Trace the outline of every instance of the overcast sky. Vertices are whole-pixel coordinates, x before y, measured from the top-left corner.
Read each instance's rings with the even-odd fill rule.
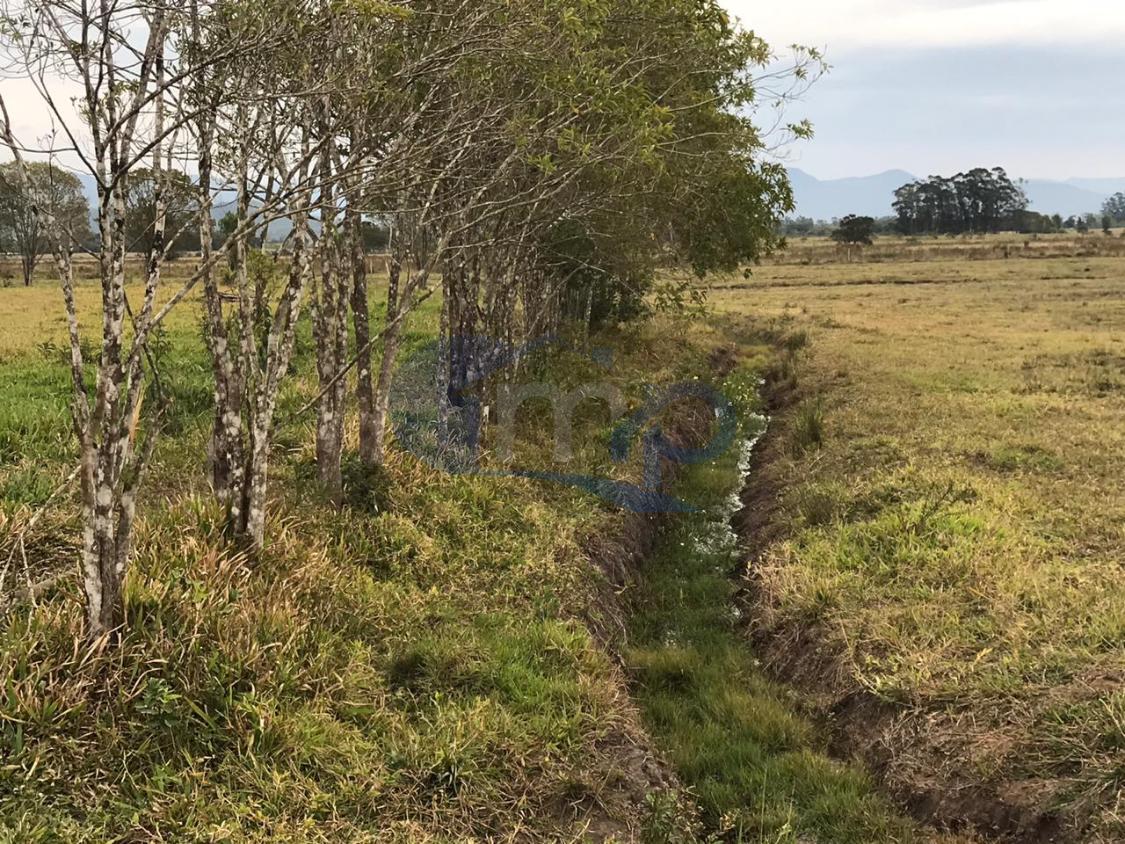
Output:
[[[1013,175],[1030,178],[1125,177],[1125,0],[740,0],[721,0],[749,27],[777,48],[795,42],[825,48],[832,69],[789,114],[813,120],[815,140],[791,148],[789,162],[821,178],[862,175],[898,168],[920,175],[948,173],[974,166],[1005,166]]]
[[[824,179],[902,169],[918,175],[947,174],[976,166],[1002,166],[1022,178],[1125,177],[1125,0],[719,0],[780,52],[792,42],[824,48],[832,70],[788,113],[791,118],[809,117],[817,137],[787,150],[786,161]],[[42,105],[27,81],[3,80],[17,134],[27,141],[43,134],[50,124]],[[65,103],[66,91],[54,92]]]

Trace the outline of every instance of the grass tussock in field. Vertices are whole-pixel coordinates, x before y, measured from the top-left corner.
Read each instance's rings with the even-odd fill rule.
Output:
[[[719,309],[810,332],[811,342],[797,370],[799,399],[781,414],[763,485],[778,491],[779,507],[767,510],[753,575],[758,600],[756,629],[772,646],[774,665],[827,693],[826,706],[864,693],[883,707],[837,708],[851,745],[884,764],[889,782],[907,795],[924,795],[945,817],[992,817],[996,827],[1019,835],[1056,834],[1067,840],[1114,841],[1125,835],[1125,537],[1125,485],[1119,459],[1125,451],[1125,291],[1118,259],[883,264],[876,273],[861,265],[761,268],[748,292],[740,282],[715,294]],[[810,441],[809,407],[823,407],[819,448],[793,447]]]

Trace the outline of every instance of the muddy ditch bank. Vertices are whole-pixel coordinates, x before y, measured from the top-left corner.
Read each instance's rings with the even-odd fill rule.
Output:
[[[1081,840],[1074,819],[1066,819],[1037,802],[1032,789],[1021,789],[1019,783],[984,783],[967,776],[950,777],[948,765],[933,771],[927,783],[898,776],[896,761],[909,754],[938,752],[926,727],[939,713],[889,702],[857,685],[844,655],[833,651],[816,625],[767,627],[760,622],[761,585],[755,567],[771,545],[786,538],[786,524],[781,507],[784,484],[774,466],[784,452],[789,411],[795,406],[798,393],[792,378],[768,379],[762,392],[772,423],[753,454],[750,470],[740,496],[742,505],[732,518],[732,526],[741,539],[746,564],[734,575],[741,581],[737,598],[747,638],[770,675],[800,692],[809,709],[809,715],[827,731],[830,751],[841,760],[858,762],[867,768],[886,791],[904,810],[925,824],[944,830],[969,833],[990,841],[1039,843]]]
[[[655,551],[661,534],[674,514],[625,512],[613,516],[603,529],[585,541],[582,554],[596,573],[585,618],[587,627],[618,668],[623,695],[629,696],[631,718],[608,736],[599,750],[614,758],[619,778],[610,805],[589,807],[580,822],[585,840],[596,842],[632,842],[644,840],[644,827],[653,814],[653,797],[663,795],[670,798],[680,816],[670,821],[683,834],[690,834],[698,822],[690,799],[684,799],[685,788],[644,725],[643,718],[632,699],[623,652],[627,645],[630,609],[628,595],[642,577],[645,564]],[[710,437],[715,418],[711,406],[688,401],[678,404],[671,415],[661,423],[664,436],[676,446],[689,449],[702,447]],[[728,376],[738,362],[733,350],[721,349],[710,358],[710,369],[716,381]],[[665,462],[662,476],[673,481],[679,467]]]

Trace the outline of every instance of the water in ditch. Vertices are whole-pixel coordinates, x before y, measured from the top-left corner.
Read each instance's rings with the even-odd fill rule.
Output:
[[[678,496],[699,506],[696,512],[673,517],[664,528],[633,596],[630,644],[626,656],[636,697],[652,737],[688,791],[689,811],[698,811],[700,840],[712,835],[723,841],[863,842],[912,840],[915,830],[875,790],[865,773],[829,758],[817,729],[802,715],[800,699],[790,690],[769,680],[755,657],[734,597],[742,585],[737,563],[745,556],[731,522],[752,477],[755,450],[768,424],[760,415],[744,426],[744,441],[719,461],[688,467],[678,481]]]

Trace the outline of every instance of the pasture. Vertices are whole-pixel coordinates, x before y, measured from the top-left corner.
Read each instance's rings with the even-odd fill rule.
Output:
[[[717,350],[735,351],[743,386],[767,371],[774,415],[744,496],[744,580],[724,577],[724,550],[688,555],[699,520],[670,523],[641,577],[620,594],[633,617],[603,605],[601,576],[586,564],[590,536],[615,537],[620,519],[582,493],[526,480],[446,476],[397,451],[379,478],[348,469],[346,507],[336,511],[315,491],[311,420],[296,413],[317,392],[307,321],[278,419],[275,497],[277,539],[254,566],[227,548],[202,466],[210,427],[210,377],[195,297],[177,311],[154,348],[167,373],[168,432],[156,454],[126,598],[132,630],[115,653],[75,652],[81,601],[73,568],[80,525],[66,478],[73,460],[60,299],[47,271],[35,286],[0,289],[0,546],[7,590],[20,598],[6,609],[0,730],[7,747],[2,830],[20,840],[100,840],[108,835],[227,837],[233,840],[360,840],[377,828],[403,842],[518,831],[532,837],[582,841],[592,829],[646,842],[723,829],[756,840],[953,840],[903,817],[904,807],[941,824],[972,821],[980,832],[1100,842],[1120,840],[1125,739],[1125,479],[1125,271],[1108,241],[1054,237],[1037,257],[1008,250],[1005,237],[911,242],[890,239],[851,257],[823,241],[798,242],[771,262],[713,284],[706,317],[656,321],[601,335],[620,352],[614,378],[635,405],[645,385],[707,374]],[[608,463],[597,413],[578,431],[575,466],[628,479],[638,466]],[[734,479],[725,461],[688,474],[683,487],[719,502]],[[665,759],[694,797],[674,801],[635,765],[646,754]],[[520,459],[544,458],[550,444],[534,412],[520,429]],[[540,374],[566,384],[590,377],[589,362],[565,356]],[[439,314],[430,301],[409,325],[408,350],[432,338]],[[628,629],[622,672],[591,630]],[[98,288],[79,286],[80,318],[89,331]],[[60,574],[29,603],[21,585]]]
[[[1010,249],[1012,237],[881,242],[849,263],[830,262],[833,246],[809,241],[743,279],[720,283],[710,296],[717,313],[768,322],[808,338],[781,374],[798,382],[779,412],[758,483],[765,494],[751,499],[753,636],[777,671],[808,691],[836,719],[841,744],[881,770],[891,789],[940,817],[992,815],[999,829],[1022,834],[1063,834],[1062,840],[1121,840],[1125,825],[1125,476],[1125,261],[1097,254],[1107,248],[1101,238],[1046,238],[1034,259]]]

